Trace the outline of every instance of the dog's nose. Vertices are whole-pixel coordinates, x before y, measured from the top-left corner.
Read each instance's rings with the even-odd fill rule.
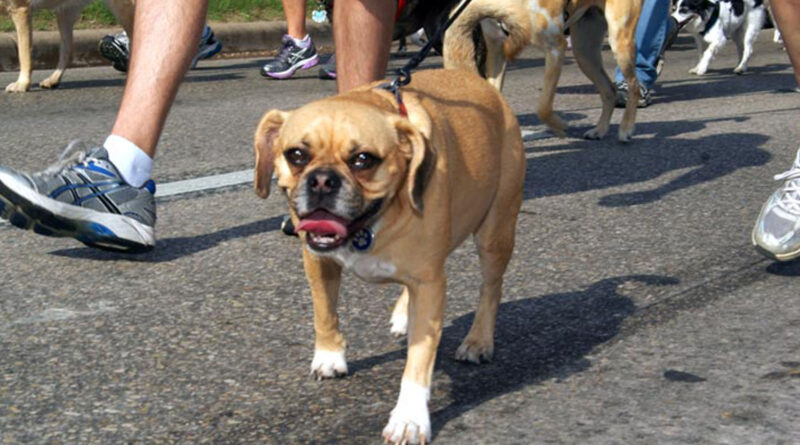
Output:
[[[308,180],[308,185],[311,192],[319,194],[329,194],[338,190],[341,186],[341,179],[335,171],[326,169],[324,170],[320,170],[310,173]]]

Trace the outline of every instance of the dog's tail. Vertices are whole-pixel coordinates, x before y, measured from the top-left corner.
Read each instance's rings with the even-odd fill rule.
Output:
[[[526,45],[530,43],[532,28],[530,14],[523,0],[473,0],[445,33],[443,45],[444,61],[444,68],[457,68],[478,71],[479,57],[476,53],[476,46],[480,44],[480,32],[482,27],[484,38],[502,41],[503,53],[506,60],[512,60]]]

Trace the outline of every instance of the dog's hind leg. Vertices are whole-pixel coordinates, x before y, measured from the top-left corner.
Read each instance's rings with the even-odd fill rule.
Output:
[[[57,21],[60,36],[59,59],[58,64],[54,72],[46,79],[41,82],[40,86],[47,89],[56,88],[59,86],[62,76],[72,58],[73,46],[73,27],[79,16],[80,12],[80,8],[74,7],[64,7],[56,10]]]
[[[592,81],[601,97],[602,105],[602,112],[595,128],[588,131],[583,135],[585,139],[601,139],[606,135],[609,129],[610,121],[614,109],[615,97],[615,89],[603,66],[602,53],[603,37],[606,32],[606,22],[596,11],[588,11],[577,25],[571,28],[571,33],[573,53],[580,69]]]
[[[303,249],[303,255],[305,270],[311,289],[314,313],[315,349],[311,367],[312,374],[321,379],[341,376],[347,374],[347,366],[345,356],[346,342],[339,328],[339,321],[336,306],[337,306],[341,279],[341,266],[331,260],[318,257]]]
[[[641,2],[630,0],[607,3],[605,13],[606,20],[608,25],[608,40],[622,74],[628,85],[629,92],[625,109],[618,131],[618,141],[623,142],[629,142],[633,134],[639,97],[639,86],[635,71],[636,52],[635,47],[635,33],[641,8]]]
[[[19,6],[15,7],[11,7],[9,12],[17,32],[17,41],[20,71],[17,81],[8,85],[5,89],[6,92],[25,92],[30,89],[32,66],[32,21],[31,8],[28,6]]]
[[[553,105],[557,87],[564,61],[566,46],[566,39],[561,35],[553,38],[555,41],[544,46],[545,50],[545,68],[544,83],[541,95],[539,101],[537,113],[540,120],[546,124],[557,137],[565,137],[567,125],[562,119],[553,112]]]
[[[478,308],[469,332],[457,350],[455,356],[457,360],[478,363],[491,360],[494,352],[494,333],[497,314],[502,295],[503,276],[513,252],[517,218],[522,202],[522,184],[524,180],[525,164],[521,139],[517,138],[507,139],[518,146],[510,150],[504,150],[501,169],[502,175],[497,197],[482,224],[475,233],[474,239],[479,255],[482,278]]]
[[[390,321],[391,326],[389,331],[396,337],[400,337],[406,335],[408,322],[408,308],[409,292],[407,287],[404,287],[403,291],[395,304]]]
[[[743,46],[740,52],[740,59],[738,64],[734,70],[734,73],[741,74],[747,70],[747,65],[752,55],[753,50],[753,46],[758,37],[760,31],[763,26],[765,15],[763,9],[758,9],[749,12],[747,18],[744,31],[739,30],[744,36],[737,36],[737,45]]]

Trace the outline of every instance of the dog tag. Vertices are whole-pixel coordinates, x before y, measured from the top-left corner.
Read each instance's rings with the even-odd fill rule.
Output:
[[[312,20],[316,23],[324,23],[327,19],[327,13],[322,4],[323,3],[320,3],[317,9],[312,12]]]
[[[352,243],[353,248],[359,251],[365,251],[369,249],[372,245],[374,236],[371,230],[365,228],[360,230],[354,235]]]

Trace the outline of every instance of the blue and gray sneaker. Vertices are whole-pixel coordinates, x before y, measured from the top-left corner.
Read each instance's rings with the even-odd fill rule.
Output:
[[[102,56],[112,62],[112,66],[117,70],[123,72],[127,72],[129,66],[130,56],[130,41],[128,36],[124,30],[116,34],[103,36],[98,45],[99,50]],[[207,25],[205,25],[203,31],[197,53],[193,59],[191,65],[192,70],[196,67],[199,60],[210,58],[220,52],[222,48],[222,44],[215,36],[212,29]]]
[[[276,58],[263,66],[261,69],[262,76],[280,79],[286,79],[294,75],[295,71],[308,69],[316,66],[319,62],[319,58],[312,40],[306,48],[300,48],[289,34],[283,36],[281,48]]]
[[[785,181],[783,185],[772,194],[763,206],[752,233],[752,241],[757,250],[769,257],[781,261],[786,261],[800,257],[800,151],[799,149],[794,162],[789,170],[776,176],[775,179]]]
[[[30,230],[42,235],[60,237],[73,237],[87,245],[102,249],[138,253],[152,249],[155,244],[154,228],[156,217],[154,194],[156,185],[151,179],[140,188],[132,187],[125,182],[109,159],[105,148],[97,148],[86,151],[75,151],[69,146],[59,162],[38,173],[25,174],[0,166],[0,216],[19,228]]]

